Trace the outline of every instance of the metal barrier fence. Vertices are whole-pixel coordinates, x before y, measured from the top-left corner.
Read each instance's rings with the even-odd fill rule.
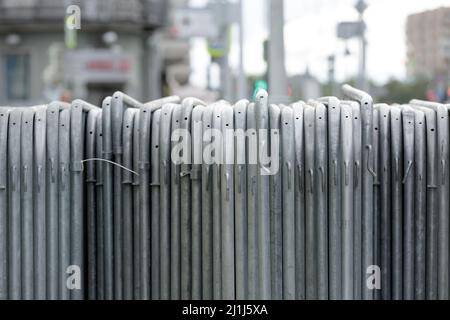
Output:
[[[16,108],[0,107],[0,299],[449,299],[449,105],[414,100],[408,105],[373,104],[370,95],[348,86],[343,86],[344,100],[332,97],[284,105],[269,104],[267,92],[259,91],[254,102],[240,100],[236,104],[220,101],[208,105],[197,99],[170,97],[143,104],[120,92],[106,98],[100,108],[80,100],[69,103],[55,102],[42,106]]]

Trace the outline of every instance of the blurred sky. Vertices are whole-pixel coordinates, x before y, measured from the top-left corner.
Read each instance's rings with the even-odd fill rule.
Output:
[[[343,21],[352,21],[357,19],[358,15],[354,7],[356,0],[285,0],[285,50],[286,68],[289,75],[302,73],[308,68],[311,74],[323,81],[327,79],[327,56],[334,53],[337,57],[336,64],[336,76],[339,82],[355,75],[358,68],[359,44],[356,40],[348,41],[347,46],[351,52],[350,56],[344,57],[345,46],[344,41],[336,39],[336,23]],[[406,19],[409,14],[443,6],[450,6],[450,0],[366,0],[369,6],[365,13],[365,19],[367,26],[368,54],[367,60],[368,76],[381,85],[392,77],[405,79],[406,46],[405,29]],[[247,74],[262,74],[266,67],[263,58],[262,42],[267,36],[267,13],[265,0],[243,0],[245,18],[244,23],[244,67]],[[194,39],[191,53],[193,72],[191,80],[194,84],[204,86],[206,82],[206,64],[209,59],[206,49],[206,42],[202,39]],[[238,59],[237,28],[232,29],[232,46],[230,54],[230,63],[232,67],[236,67]],[[189,0],[192,6],[203,6],[208,0]]]

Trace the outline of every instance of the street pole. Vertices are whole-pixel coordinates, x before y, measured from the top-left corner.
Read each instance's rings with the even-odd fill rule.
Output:
[[[365,10],[367,9],[367,5],[363,0],[359,0],[355,7],[359,14],[359,19],[361,27],[360,35],[361,47],[359,73],[358,82],[358,86],[360,90],[366,91],[369,89],[368,86],[366,74],[366,55],[367,43],[365,35],[365,27],[363,15]]]
[[[328,78],[330,90],[330,94],[334,97],[337,93],[335,79],[335,61],[336,57],[333,53],[333,55],[328,56]]]
[[[284,15],[283,8],[284,0],[268,0],[269,31],[268,52],[268,78],[270,95],[280,102],[282,100],[287,100],[287,89],[288,85],[285,67],[284,34],[283,30],[284,28]]]
[[[239,0],[239,64],[238,87],[238,99],[247,98],[248,98],[246,78],[243,64],[244,56],[243,58],[244,50],[244,42],[243,37],[244,39],[243,24],[243,1]]]

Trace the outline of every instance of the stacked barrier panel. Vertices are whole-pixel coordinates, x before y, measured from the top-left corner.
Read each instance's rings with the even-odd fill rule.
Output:
[[[242,99],[234,105],[222,100],[207,106],[198,99],[170,97],[142,104],[119,92],[105,99],[101,109],[79,99],[71,103],[53,102],[42,107],[0,107],[0,276],[0,299],[414,299],[448,299],[449,217],[448,146],[448,106],[416,100],[407,105],[372,104],[371,98],[364,92],[344,86],[345,101],[330,97],[287,105],[268,104],[266,91],[257,92],[254,104]]]

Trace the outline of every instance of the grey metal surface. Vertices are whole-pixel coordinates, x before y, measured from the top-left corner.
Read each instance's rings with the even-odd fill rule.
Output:
[[[222,214],[221,191],[221,181],[222,177],[220,173],[220,164],[222,160],[223,153],[222,146],[222,140],[220,135],[222,124],[222,117],[221,119],[222,109],[226,106],[226,102],[220,102],[214,106],[212,118],[213,139],[214,153],[212,164],[210,169],[212,176],[211,184],[212,200],[212,204],[213,216],[212,214],[213,226],[212,238],[213,240],[213,300],[222,299],[222,223],[221,218]]]
[[[70,300],[70,292],[67,287],[66,282],[67,275],[66,270],[71,264],[71,201],[70,203],[72,184],[71,186],[70,164],[71,158],[70,145],[71,139],[70,134],[71,120],[70,122],[71,115],[69,110],[65,109],[60,112],[59,131],[59,161],[58,165],[59,187],[59,200],[58,205],[59,227],[58,231],[59,237],[59,267],[58,271],[59,279],[59,299]]]
[[[270,286],[271,282],[270,271],[270,235],[270,216],[269,177],[266,172],[268,169],[266,168],[267,164],[263,162],[263,156],[268,150],[270,144],[269,135],[267,131],[269,129],[268,116],[268,94],[263,89],[256,93],[255,113],[256,135],[258,139],[258,164],[256,196],[256,212],[258,219],[257,223],[258,255],[258,267],[259,299],[271,299],[271,290]]]
[[[113,168],[111,164],[105,163],[103,166],[103,221],[104,229],[103,228],[104,237],[104,298],[111,301],[114,297],[113,249],[113,183]],[[111,114],[111,97],[108,97],[103,100],[102,107],[102,134],[103,140],[102,144],[103,148],[103,154],[102,158],[106,160],[112,161],[112,149]]]
[[[96,288],[97,300],[104,300],[105,296],[105,269],[104,240],[104,230],[103,199],[103,162],[97,161],[95,165],[96,177],[96,182],[95,186],[96,194],[96,230],[95,234],[96,250],[96,260],[97,272],[96,281],[97,279]],[[95,154],[95,158],[102,158],[103,154],[103,150],[102,111],[99,111],[97,115],[96,122]]]
[[[46,141],[46,129],[47,125],[46,120],[46,108],[39,108],[35,113],[34,136],[34,176],[35,180],[34,185],[35,194],[34,199],[34,257],[35,261],[34,284],[35,299],[41,300],[46,299],[46,284],[47,280],[46,267],[47,262],[46,241],[47,234],[46,229],[46,166],[46,154],[47,150]]]
[[[47,189],[47,218],[46,223],[48,232],[47,237],[47,299],[58,299],[59,295],[59,267],[58,269],[59,245],[58,232],[59,226],[58,211],[59,213],[58,203],[59,177],[58,173],[59,159],[59,116],[61,104],[57,102],[52,102],[47,109],[47,159],[47,177],[46,181]]]
[[[235,228],[234,205],[234,152],[235,147],[234,138],[234,118],[232,106],[228,105],[222,109],[221,116],[221,129],[223,136],[223,163],[221,166],[221,185],[220,185],[222,205],[221,219],[222,245],[221,249],[222,253],[222,299],[231,300],[235,300]]]
[[[354,276],[355,272],[354,263],[354,230],[355,221],[353,208],[354,202],[353,193],[355,180],[354,177],[355,172],[352,169],[352,164],[354,161],[354,148],[355,144],[348,143],[355,135],[353,128],[354,118],[352,105],[347,104],[341,104],[341,144],[342,148],[341,153],[341,166],[340,170],[342,175],[341,183],[342,197],[341,207],[342,215],[342,284],[342,299],[354,299]]]
[[[390,124],[391,120],[390,107],[385,104],[379,104],[379,169],[380,199],[380,256],[381,278],[381,299],[386,300],[391,300],[392,259],[391,249],[392,237],[392,228],[391,183],[392,179],[391,170],[391,159],[390,155],[391,137],[391,130]]]
[[[276,173],[270,176],[270,229],[271,227],[270,237],[271,281],[271,298],[279,300],[283,298],[283,217],[282,186],[282,170],[278,170]],[[280,136],[280,121],[282,105],[269,104],[269,124],[271,133],[275,130],[276,134]],[[277,154],[272,156],[277,158],[278,163],[281,163],[281,169],[284,165],[281,158],[282,154],[281,150]]]
[[[392,294],[391,298],[395,300],[399,300],[403,298],[402,276],[403,274],[403,214],[403,186],[402,182],[403,178],[403,151],[402,144],[403,140],[402,135],[403,130],[402,123],[402,114],[400,108],[391,105],[391,160],[392,178],[391,189],[392,194],[391,198],[392,202],[392,260]]]
[[[34,234],[33,230],[34,218],[33,195],[34,197],[33,186],[33,164],[34,160],[33,145],[33,135],[34,117],[35,111],[31,107],[22,112],[21,133],[21,156],[22,160],[21,165],[21,178],[22,182],[21,195],[22,216],[21,227],[22,236],[21,240],[22,252],[22,299],[26,300],[30,300],[34,298],[34,252],[33,248],[34,240],[33,238]]]
[[[404,144],[403,145],[404,155],[403,162],[404,170],[402,182],[404,186],[404,220],[403,224],[404,228],[403,245],[404,250],[403,281],[403,298],[407,300],[414,299],[414,229],[414,223],[415,219],[414,214],[414,208],[415,196],[414,192],[415,184],[414,173],[415,169],[414,154],[414,129],[415,115],[413,110],[408,106],[402,106],[401,111],[402,111],[403,131]]]
[[[96,186],[97,181],[96,174],[96,163],[91,161],[85,164],[86,176],[85,175],[86,190],[86,221],[87,243],[87,279],[88,287],[87,292],[89,300],[93,300],[97,299],[97,278],[98,274],[97,269],[97,254],[96,229],[97,231],[96,220],[97,211]],[[97,120],[100,109],[94,109],[89,111],[86,118],[86,137],[85,154],[88,159],[96,158],[95,152],[97,131]]]
[[[414,229],[414,247],[415,245],[414,252],[414,273],[415,289],[414,298],[417,300],[424,300],[426,292],[425,282],[426,280],[425,258],[426,252],[426,236],[425,232],[426,228],[426,190],[427,186],[426,171],[426,152],[425,113],[419,110],[414,110],[415,114],[415,143],[414,147],[415,157],[415,179],[416,183],[415,188],[415,214],[414,218],[415,222]]]
[[[152,119],[150,152],[151,156],[150,160],[151,174],[150,187],[151,185],[151,249],[151,300],[160,300],[160,251],[159,253],[160,245],[160,179],[159,156],[160,138],[159,133],[160,135],[161,110],[156,110],[153,115]]]
[[[317,231],[316,216],[314,198],[315,187],[313,186],[317,183],[315,175],[314,166],[315,162],[314,158],[315,138],[314,132],[315,132],[314,122],[315,116],[315,109],[310,106],[305,106],[304,112],[305,140],[309,142],[305,144],[305,221],[305,257],[306,261],[305,265],[306,283],[306,299],[317,299],[318,295],[318,287],[317,274],[318,270],[317,257]]]
[[[430,108],[418,107],[425,114],[426,128],[426,178],[427,182],[426,199],[426,268],[426,299],[437,299],[438,294],[437,287],[437,266],[438,258],[437,251],[438,245],[437,241],[438,237],[438,182],[439,178],[438,173],[438,153],[436,127],[436,112]]]
[[[191,133],[192,141],[191,139],[192,150],[191,159],[192,161],[190,173],[192,201],[191,212],[192,213],[191,220],[192,242],[191,248],[192,258],[192,281],[191,298],[197,300],[202,299],[202,170],[201,166],[203,154],[203,130],[202,117],[205,106],[201,105],[196,105],[192,111]]]
[[[80,286],[71,290],[71,298],[77,300],[84,299],[86,290],[85,257],[84,253],[85,249],[85,225],[86,221],[84,211],[84,204],[85,200],[84,189],[84,174],[82,162],[84,156],[85,136],[85,121],[86,113],[90,106],[83,101],[79,100],[72,101],[70,112],[70,136],[71,140],[70,147],[70,158],[71,194],[71,234],[70,238],[71,242],[70,263],[80,269],[79,278],[80,276]]]
[[[317,271],[318,281],[318,299],[328,299],[328,293],[329,289],[328,282],[329,269],[328,256],[328,204],[328,164],[327,117],[326,107],[322,103],[316,102],[310,102],[315,109],[315,170],[315,174],[318,181],[314,184],[315,188],[315,198],[317,221],[317,259],[318,267]]]
[[[331,97],[321,100],[327,108],[328,112],[328,175],[329,173],[328,187],[329,241],[329,299],[341,299],[342,281],[342,242],[340,238],[342,230],[341,199],[341,190],[340,186],[341,176],[340,142],[341,126],[341,120],[340,101],[336,98]]]
[[[203,132],[202,149],[204,156],[204,160],[202,163],[202,204],[201,202],[202,210],[202,231],[201,235],[202,239],[202,299],[213,299],[213,228],[212,195],[211,189],[212,187],[212,165],[210,162],[210,153],[208,153],[206,148],[211,144],[212,138],[211,132],[212,124],[212,119],[214,107],[213,105],[209,105],[203,110],[202,117],[202,128]]]
[[[353,214],[354,218],[353,225],[353,250],[354,272],[354,299],[362,299],[362,289],[365,282],[366,275],[362,268],[362,165],[361,167],[362,159],[362,138],[361,115],[361,111],[358,104],[355,102],[351,102],[350,105],[352,109],[353,153],[353,161],[352,165],[353,179]]]
[[[9,210],[9,231],[8,235],[9,269],[8,275],[9,279],[9,298],[13,300],[22,299],[22,258],[21,235],[21,224],[22,220],[21,211],[21,198],[20,200],[21,184],[20,168],[21,160],[21,148],[19,147],[21,143],[21,128],[22,110],[18,109],[14,109],[10,114],[8,143],[9,183],[11,190],[9,194],[8,204]]]
[[[123,231],[123,299],[128,300],[133,299],[134,287],[133,282],[134,278],[133,259],[133,214],[134,210],[133,201],[133,173],[126,170],[122,170],[122,194],[123,198],[122,205]],[[137,109],[127,108],[123,114],[122,132],[123,152],[122,164],[127,168],[133,168],[133,141],[134,119],[136,113],[139,112]]]
[[[132,187],[133,199],[133,273],[133,295],[134,299],[140,299],[141,295],[140,274],[140,236],[139,232],[140,222],[140,180],[138,175],[133,175]],[[134,172],[139,172],[140,146],[140,112],[136,112],[133,121],[133,163],[132,167]]]
[[[246,112],[249,101],[245,100],[239,100],[234,106],[235,113],[234,128],[237,136],[235,145],[234,164],[234,173],[235,225],[235,240],[236,288],[236,299],[247,299],[248,295],[248,227],[247,204],[247,175],[246,156],[246,137],[245,133],[247,127],[246,122]],[[239,134],[239,130],[242,130],[242,139]]]
[[[139,178],[140,190],[139,219],[139,241],[140,263],[140,298],[144,300],[150,299],[151,295],[151,285],[150,287],[151,275],[150,230],[150,214],[151,210],[150,203],[150,138],[152,115],[150,106],[144,106],[140,108],[139,137],[139,142],[140,146],[139,151]]]
[[[9,109],[5,107],[0,107],[0,186],[0,299],[4,300],[8,299],[8,237],[7,233],[8,227],[8,212],[7,202],[8,193],[7,195],[8,187],[8,163],[7,159],[8,151],[8,131]]]
[[[373,170],[376,174],[373,185],[373,253],[374,257],[373,259],[374,263],[373,264],[377,266],[381,266],[380,237],[381,204],[379,175],[380,170],[379,166],[380,164],[379,157],[380,153],[379,148],[379,137],[380,139],[379,130],[379,122],[380,118],[379,113],[379,105],[373,105],[373,124],[372,139],[373,137],[372,146],[374,160],[373,163]],[[380,300],[381,296],[380,290],[374,290],[374,300]]]
[[[304,202],[305,186],[305,179],[304,144],[304,124],[303,120],[304,116],[304,104],[302,101],[292,104],[294,115],[295,161],[295,178],[294,182],[295,190],[295,255],[296,259],[295,264],[296,299],[305,299],[306,290],[305,261],[305,206]]]
[[[247,224],[248,236],[248,299],[257,299],[258,285],[258,272],[259,267],[258,260],[257,225],[258,217],[256,213],[256,177],[258,168],[256,162],[256,153],[257,151],[255,147],[257,143],[256,136],[255,109],[255,103],[250,103],[247,109],[247,118],[246,122],[249,135],[249,142],[247,151],[247,159],[248,163],[247,174],[247,188],[248,192],[247,203],[247,208],[248,226]],[[251,162],[250,159],[254,159],[254,162]],[[250,148],[253,144],[254,148]]]
[[[282,243],[283,271],[283,299],[292,300],[296,299],[296,282],[295,276],[296,272],[295,245],[295,190],[294,185],[295,175],[295,139],[294,116],[294,112],[292,108],[283,108],[281,112],[281,142],[282,150],[281,154],[282,178],[282,203],[283,207],[282,214],[282,231],[283,239]]]
[[[171,203],[170,209],[171,211],[170,215],[171,231],[170,235],[171,239],[170,241],[171,247],[170,251],[171,253],[170,261],[171,265],[171,276],[170,281],[171,287],[170,291],[171,299],[180,299],[180,284],[181,286],[180,277],[181,268],[180,261],[180,186],[179,182],[180,168],[180,164],[173,161],[171,161],[171,179],[170,183],[171,187],[171,195],[170,199]],[[172,132],[175,130],[180,128],[180,120],[183,113],[184,109],[181,105],[173,110],[172,119]],[[178,141],[171,140],[171,147],[172,153],[174,147]]]
[[[374,264],[373,237],[374,230],[373,227],[374,223],[373,212],[373,184],[375,176],[373,169],[373,152],[372,147],[373,113],[373,105],[372,97],[363,91],[353,88],[347,84],[342,87],[345,96],[359,103],[361,110],[362,144],[362,161],[361,165],[362,171],[362,177],[361,181],[362,185],[362,268],[363,274],[366,274],[366,270]],[[363,285],[362,292],[362,298],[366,300],[373,300],[373,290],[369,289],[367,286]]]
[[[171,251],[170,240],[171,233],[170,222],[170,169],[171,165],[170,150],[170,134],[173,110],[178,106],[174,104],[167,104],[162,107],[161,112],[160,131],[159,136],[160,140],[159,153],[159,157],[160,200],[160,230],[160,299],[165,300],[170,299],[170,262],[171,264],[170,255]]]

